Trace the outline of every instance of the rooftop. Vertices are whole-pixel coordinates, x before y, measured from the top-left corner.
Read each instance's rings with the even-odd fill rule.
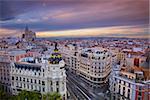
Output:
[[[15,67],[17,68],[24,69],[33,70],[40,71],[41,70],[41,66],[36,64],[32,64],[23,62],[16,62],[18,63],[14,63]]]

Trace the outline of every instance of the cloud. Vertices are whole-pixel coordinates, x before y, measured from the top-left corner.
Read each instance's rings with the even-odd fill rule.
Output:
[[[3,28],[0,28],[0,36],[3,37],[7,36],[5,37],[10,36],[20,36],[21,34],[19,33],[22,33],[18,30],[15,30]]]
[[[76,30],[85,28],[88,29],[92,29],[96,27],[106,27],[123,26],[146,25],[147,28],[148,26],[149,14],[149,9],[148,0],[112,0],[114,1],[108,0],[74,0],[68,0],[70,1],[63,0],[57,1],[41,0],[43,1],[39,0],[26,1],[26,0],[19,1],[13,0],[15,1],[6,0],[6,1],[0,2],[1,9],[0,10],[1,14],[0,15],[0,20],[1,28],[11,29],[15,30],[19,30],[23,29],[26,24],[33,30],[37,32],[63,30]]]
[[[37,36],[40,37],[78,37],[82,36],[86,37],[86,36],[88,37],[93,36],[97,36],[112,37],[112,36],[115,37],[113,36],[120,37],[132,37],[141,34],[140,36],[143,38],[143,37],[147,37],[148,35],[148,28],[143,27],[139,26],[115,26],[113,27],[108,27],[100,28],[102,27],[97,28],[93,28],[79,29],[72,30],[56,31],[51,31],[37,32]],[[142,35],[144,36],[141,36]]]
[[[148,32],[148,28],[143,26],[114,26],[112,27],[102,27],[104,28],[100,27],[93,28],[77,29],[68,30],[54,31],[44,31],[40,32],[40,31],[36,33],[37,37],[89,37],[93,36],[110,37],[124,37],[141,38],[148,38],[149,36]],[[0,36],[4,37],[7,36],[21,36],[21,34],[25,31],[23,30],[16,30],[12,29],[0,28]]]

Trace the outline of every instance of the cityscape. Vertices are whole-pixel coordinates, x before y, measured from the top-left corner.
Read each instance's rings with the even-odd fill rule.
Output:
[[[150,56],[149,13],[149,0],[92,0],[25,0],[0,0],[0,100],[150,100]]]

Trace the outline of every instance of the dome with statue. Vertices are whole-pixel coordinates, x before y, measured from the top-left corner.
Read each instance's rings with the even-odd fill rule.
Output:
[[[54,52],[50,55],[49,62],[51,64],[59,64],[59,63],[62,59],[61,53],[60,55],[58,48],[57,50],[57,43],[55,43],[55,45]]]

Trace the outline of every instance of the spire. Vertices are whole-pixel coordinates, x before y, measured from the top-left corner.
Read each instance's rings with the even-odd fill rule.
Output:
[[[54,51],[57,52],[58,51],[57,46],[57,42],[55,42],[55,46]]]
[[[59,64],[59,63],[62,59],[62,57],[60,53],[58,51],[57,46],[57,42],[54,42],[54,52],[50,55],[49,62],[51,64]]]

